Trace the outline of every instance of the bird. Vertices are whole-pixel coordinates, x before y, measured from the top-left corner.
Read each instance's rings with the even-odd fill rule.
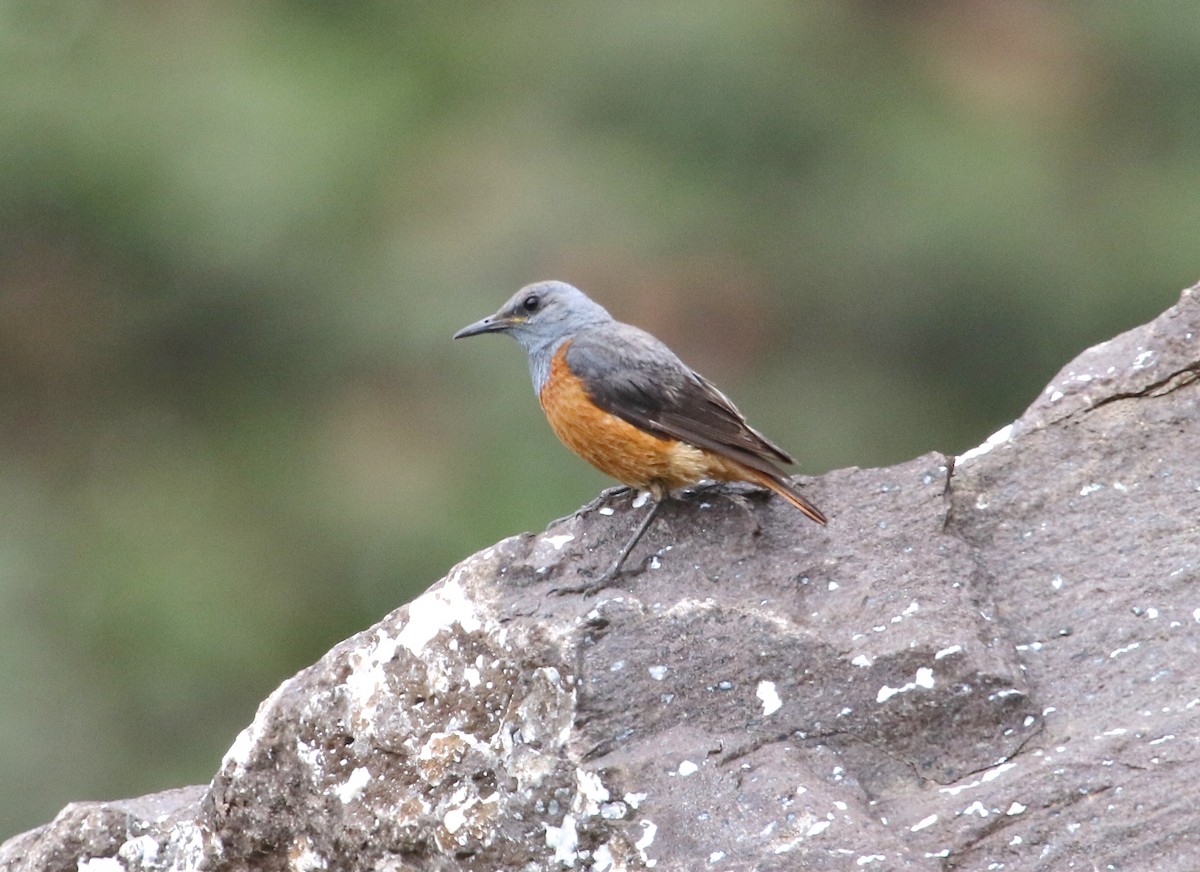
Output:
[[[681,360],[667,345],[641,328],[614,319],[605,308],[569,283],[551,280],[522,286],[497,312],[457,331],[454,340],[491,333],[508,334],[525,350],[535,393],[553,431],[569,449],[621,484],[651,494],[653,504],[606,572],[593,581],[559,592],[580,591],[589,594],[611,584],[671,493],[704,480],[743,481],[770,489],[822,527],[829,520],[789,479],[780,465],[795,463],[790,455],[753,428],[728,397]]]

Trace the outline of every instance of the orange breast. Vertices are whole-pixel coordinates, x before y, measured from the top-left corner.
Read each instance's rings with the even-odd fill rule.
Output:
[[[725,478],[724,460],[678,440],[659,438],[595,406],[588,396],[580,379],[570,372],[565,360],[568,341],[555,353],[548,377],[539,395],[540,403],[554,432],[566,446],[606,474],[629,486],[650,491],[658,497],[671,490],[693,484],[703,478]]]

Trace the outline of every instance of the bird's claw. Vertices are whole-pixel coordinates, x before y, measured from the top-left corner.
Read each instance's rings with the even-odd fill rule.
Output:
[[[579,584],[556,587],[550,590],[550,593],[557,596],[564,596],[572,594],[581,594],[586,598],[594,595],[606,587],[611,583],[611,579],[606,579],[603,577]]]
[[[634,489],[624,485],[619,485],[603,489],[592,501],[583,506],[574,513],[572,517],[577,517],[588,512],[599,509],[607,504],[612,498],[634,490]]]
[[[623,485],[605,488],[592,500],[570,514],[557,519],[547,526],[554,526],[567,521],[577,519],[604,506],[608,501],[615,497],[633,489]]]

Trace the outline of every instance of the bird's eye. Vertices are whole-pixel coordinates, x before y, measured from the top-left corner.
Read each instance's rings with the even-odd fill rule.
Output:
[[[539,296],[535,294],[531,294],[524,298],[522,305],[525,311],[531,313],[535,312],[540,308],[541,300]]]

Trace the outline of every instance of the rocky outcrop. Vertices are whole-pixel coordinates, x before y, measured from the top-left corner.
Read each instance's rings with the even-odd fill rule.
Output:
[[[641,515],[632,494],[616,495],[534,535],[515,536],[464,561],[427,592],[279,686],[236,740],[211,784],[131,801],[69,805],[57,819],[0,847],[4,868],[101,872],[160,869],[437,870],[557,869],[778,870],[1200,869],[1200,810],[1194,787],[1200,759],[1200,291],[1193,289],[1156,321],[1085,352],[1057,377],[1022,418],[955,461],[934,453],[893,468],[833,472],[806,487],[832,521],[820,530],[783,502],[756,491],[704,490],[667,506],[629,563],[641,568],[592,598],[552,593],[603,570]]]

